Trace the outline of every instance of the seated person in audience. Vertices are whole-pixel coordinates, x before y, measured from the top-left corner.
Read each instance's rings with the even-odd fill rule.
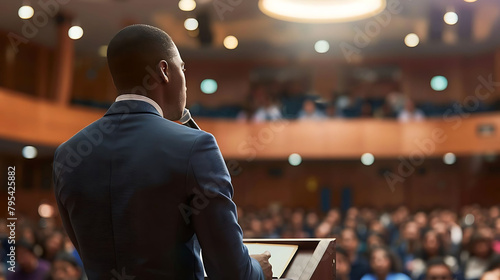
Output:
[[[427,268],[425,272],[425,278],[421,277],[418,279],[433,280],[452,280],[455,278],[451,269],[442,258],[435,258],[426,263]]]
[[[393,119],[397,116],[396,115],[393,110],[393,108],[388,100],[386,99],[382,105],[374,111],[374,117],[380,119]]]
[[[354,230],[349,228],[347,228],[341,231],[339,240],[339,244],[346,252],[348,257],[351,264],[351,268],[350,277],[351,280],[358,280],[369,271],[369,263],[359,252],[359,240]]]
[[[495,255],[486,269],[486,272],[481,276],[481,280],[500,280],[500,257],[499,255]]]
[[[318,227],[319,223],[319,218],[316,212],[312,211],[309,211],[306,216],[305,220],[304,231],[307,233],[308,237],[314,237],[314,232],[317,227]]]
[[[244,105],[242,110],[238,113],[237,118],[240,121],[250,121],[257,122],[272,121],[277,120],[282,118],[281,109],[276,100],[269,92],[268,88],[265,85],[259,84],[257,85],[253,85],[248,96],[247,97]]]
[[[484,273],[480,279],[481,280],[500,280],[500,256],[498,255],[496,255],[491,261],[487,268],[485,273]]]
[[[371,273],[365,275],[360,279],[365,280],[410,280],[410,278],[405,274],[398,272],[400,271],[399,266],[396,259],[392,253],[385,247],[379,247],[372,250],[370,254],[370,261]]]
[[[322,221],[317,227],[314,234],[316,238],[326,238],[331,237],[332,230],[332,226],[329,222],[325,221]]]
[[[342,111],[337,109],[337,105],[333,102],[328,104],[325,110],[325,113],[328,118],[342,118],[343,116]]]
[[[439,258],[446,262],[450,266],[449,269],[453,268],[453,272],[457,272],[458,268],[458,263],[456,259],[452,256],[445,254],[445,249],[442,241],[440,237],[437,232],[433,230],[429,230],[424,234],[423,238],[422,247],[416,254],[416,258],[409,265],[412,278],[415,279],[419,279],[421,275],[425,274],[426,266],[427,262],[433,259]]]
[[[405,107],[404,108],[398,115],[398,120],[402,122],[417,121],[421,121],[425,119],[425,115],[424,114],[420,109],[416,108],[414,103],[411,99],[407,99],[405,103]]]
[[[64,234],[59,231],[54,231],[47,236],[43,243],[43,249],[44,247],[42,258],[50,262],[52,262],[60,250],[61,251],[63,248],[64,242],[64,238],[65,238]]]
[[[82,270],[79,266],[76,259],[72,255],[64,252],[57,255],[56,256],[53,263],[49,280],[82,280]]]
[[[402,225],[402,230],[401,235],[399,241],[395,245],[395,249],[398,255],[402,262],[405,273],[411,270],[410,264],[415,258],[417,251],[420,247],[421,240],[420,239],[420,229],[417,223],[410,220]]]
[[[350,280],[351,264],[349,260],[349,258],[346,251],[341,247],[337,247],[336,250],[336,280]]]
[[[360,117],[363,118],[372,118],[374,115],[373,108],[371,103],[365,100],[361,105],[360,112]]]
[[[257,109],[252,119],[255,123],[256,122],[275,121],[283,118],[282,117],[282,116],[280,108],[277,104],[277,102],[270,97],[266,97],[268,98],[265,98],[262,104]]]
[[[50,264],[48,261],[38,258],[35,254],[33,245],[23,239],[16,243],[16,247],[17,265],[14,273],[10,272],[7,273],[7,280],[45,280],[50,270]]]
[[[500,271],[496,270],[494,271],[488,271],[484,273],[480,279],[481,280],[500,280]]]
[[[494,238],[493,247],[496,254],[500,253],[500,217],[495,217],[494,220],[493,224],[494,234]]]
[[[242,110],[238,113],[237,118],[238,121],[243,122],[248,122],[252,121],[252,119],[257,109],[256,105],[253,99],[252,99],[250,95],[245,101],[243,105]]]
[[[478,280],[487,269],[490,262],[493,258],[495,256],[493,251],[492,244],[492,231],[488,228],[477,229],[471,238],[471,241],[469,245],[469,256],[466,260],[464,264],[464,269],[465,279],[470,280]]]
[[[299,113],[298,119],[302,120],[316,120],[325,119],[326,115],[317,108],[315,103],[312,99],[308,99],[304,101],[302,109]]]
[[[383,238],[379,233],[375,232],[371,232],[368,236],[366,243],[367,249],[369,251],[377,247],[386,246],[386,245]]]

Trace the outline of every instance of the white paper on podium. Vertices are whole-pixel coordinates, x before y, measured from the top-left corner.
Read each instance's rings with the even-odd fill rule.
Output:
[[[271,254],[269,261],[272,266],[273,277],[280,278],[284,272],[298,249],[298,245],[267,244],[261,243],[243,243],[247,246],[250,255],[261,254],[268,250]]]
[[[268,251],[271,253],[271,257],[269,261],[272,266],[273,278],[280,278],[284,272],[298,249],[298,245],[267,244],[261,243],[244,243],[247,247],[250,255],[255,255],[265,253],[263,252]],[[204,270],[204,277],[207,277],[206,270]],[[200,255],[201,261],[203,261],[201,254]]]

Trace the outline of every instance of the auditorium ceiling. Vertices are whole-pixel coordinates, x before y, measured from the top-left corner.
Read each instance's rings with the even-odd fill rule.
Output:
[[[198,0],[196,10],[189,12],[180,11],[177,0],[50,0],[36,1],[31,4],[40,15],[28,20],[32,23],[39,19],[33,37],[30,41],[49,46],[55,46],[56,38],[56,17],[42,10],[40,2],[61,3],[57,7],[84,29],[84,36],[74,43],[78,55],[98,55],[99,48],[107,43],[113,35],[123,26],[134,23],[145,23],[155,25],[165,30],[171,35],[185,57],[196,58],[216,58],[241,59],[259,57],[308,58],[320,56],[313,50],[314,43],[319,40],[327,40],[330,44],[329,55],[341,58],[347,52],[357,56],[382,56],[395,55],[410,56],[432,54],[470,54],[488,51],[500,45],[500,0],[481,0],[471,3],[460,0],[389,0],[388,5],[394,7],[379,15],[369,19],[347,23],[311,24],[286,22],[270,18],[260,11],[256,0]],[[22,35],[27,22],[19,18],[17,14],[21,1],[1,0],[0,5],[0,29]],[[187,17],[198,17],[200,24],[200,37],[194,37],[182,25]],[[222,42],[226,35],[235,35],[240,42],[236,50],[228,50],[223,47]],[[415,48],[406,47],[403,41],[407,33],[416,33],[420,38],[420,44]],[[443,14],[448,11],[455,11],[459,16],[459,22],[451,27],[443,22]],[[48,19],[45,23],[43,13],[48,14]]]

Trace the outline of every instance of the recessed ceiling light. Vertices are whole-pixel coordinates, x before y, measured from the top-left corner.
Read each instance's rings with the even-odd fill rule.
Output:
[[[406,46],[411,47],[416,47],[419,43],[419,37],[415,33],[411,33],[407,35],[406,36],[404,40]]]
[[[178,4],[179,9],[183,11],[193,11],[196,7],[196,2],[193,0],[180,0]]]
[[[223,45],[228,49],[235,49],[238,45],[238,39],[234,36],[230,35],[224,38]]]
[[[218,86],[217,82],[213,79],[206,79],[201,82],[200,87],[201,91],[206,94],[212,94],[216,92],[218,87]]]
[[[430,84],[432,89],[436,91],[441,91],[445,90],[448,86],[448,81],[446,77],[442,76],[435,76],[431,79]]]
[[[328,42],[329,41],[324,40],[320,40],[316,42],[314,46],[315,51],[319,53],[325,53],[329,51],[330,46]]]
[[[449,25],[455,25],[458,21],[458,15],[454,12],[447,12],[444,16],[443,18],[445,23]]]
[[[342,22],[358,20],[373,16],[384,10],[386,6],[386,0],[360,0],[338,1],[312,0],[259,0],[259,9],[268,16],[282,20],[298,22]]]
[[[43,218],[49,218],[53,216],[54,212],[54,207],[48,204],[44,203],[39,205],[38,210],[39,215]]]
[[[68,30],[68,35],[71,39],[76,40],[80,39],[83,35],[83,29],[79,26],[75,26],[77,25],[73,26]]]
[[[29,159],[34,159],[38,155],[38,151],[36,147],[32,146],[25,146],[22,150],[22,154],[24,158]]]
[[[454,164],[456,161],[456,155],[452,153],[447,153],[443,156],[443,160],[445,164],[450,165]]]
[[[364,153],[361,157],[361,161],[363,165],[369,166],[373,164],[375,159],[373,155],[374,154],[368,153]]]
[[[297,166],[301,164],[302,162],[302,158],[299,154],[295,153],[293,153],[289,156],[288,160],[290,165],[295,166]]]
[[[198,21],[194,18],[189,18],[185,20],[184,25],[185,28],[190,31],[196,30],[198,27]]]
[[[22,19],[30,19],[34,14],[34,10],[31,6],[27,5],[23,5],[25,6],[20,7],[18,11],[18,16]]]

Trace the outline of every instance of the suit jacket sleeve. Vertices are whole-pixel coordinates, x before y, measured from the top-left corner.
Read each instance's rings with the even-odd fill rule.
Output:
[[[184,221],[192,224],[201,246],[204,264],[209,278],[218,279],[264,280],[263,272],[258,262],[249,256],[247,248],[242,243],[242,231],[237,221],[237,213],[236,206],[232,200],[233,192],[230,176],[214,137],[210,134],[204,133],[196,139],[191,152],[188,177],[188,194],[190,198],[190,211],[189,219]]]
[[[70,220],[68,212],[61,201],[61,197],[60,197],[62,185],[61,181],[62,179],[62,175],[66,170],[67,166],[64,166],[64,162],[58,158],[59,148],[57,148],[55,153],[53,165],[53,178],[55,195],[58,208],[63,224],[63,226],[68,236],[72,242],[76,250],[80,253],[80,249]]]

